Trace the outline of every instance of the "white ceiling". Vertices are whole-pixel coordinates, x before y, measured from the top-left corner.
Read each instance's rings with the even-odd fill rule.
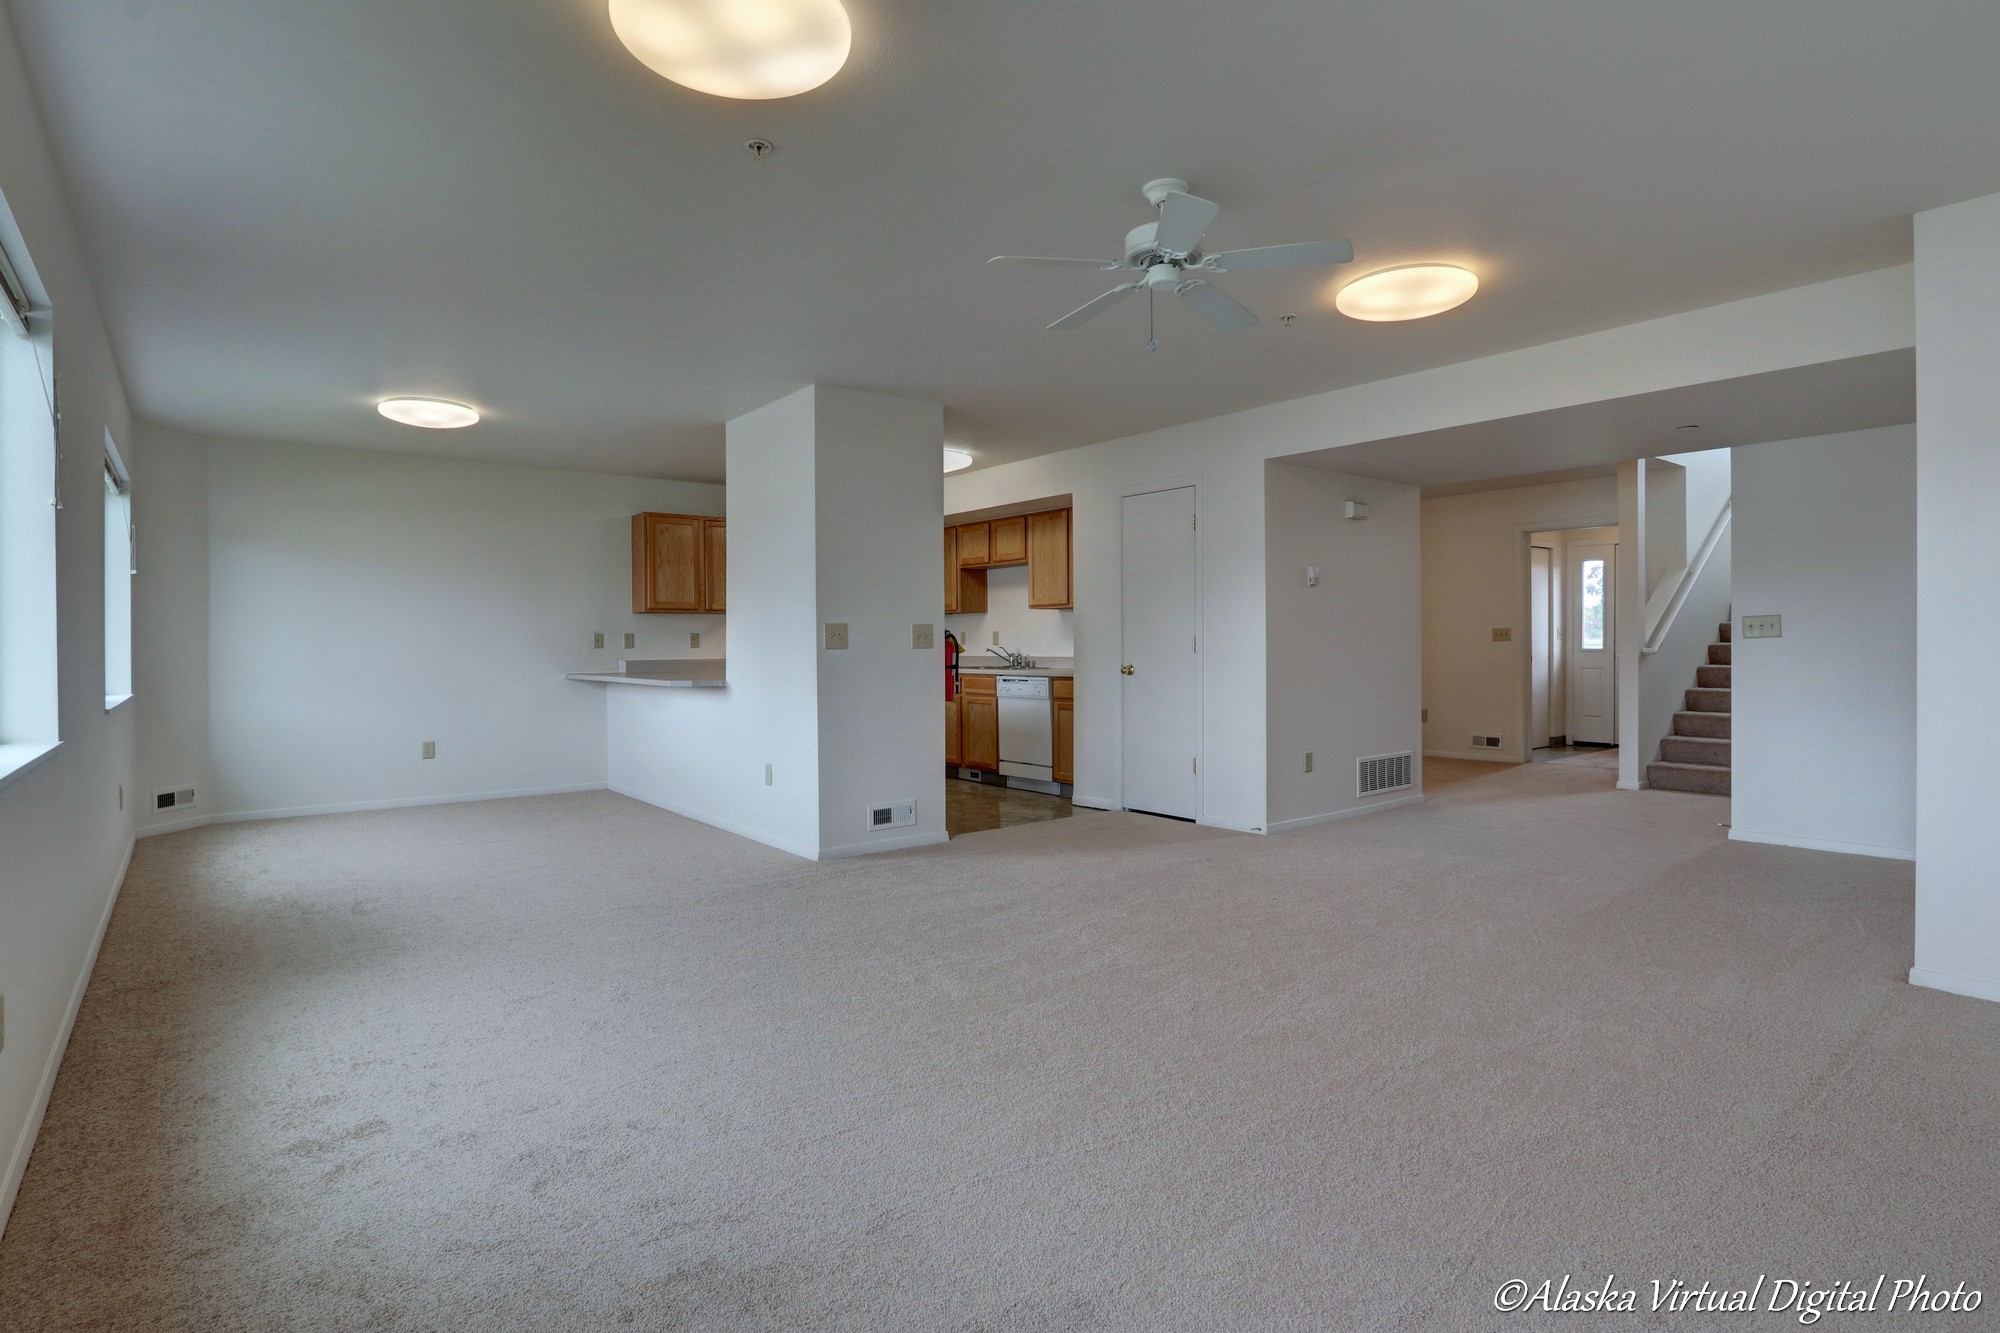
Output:
[[[5,0],[31,58],[141,414],[210,432],[705,479],[721,476],[721,422],[812,380],[942,400],[951,436],[991,464],[1907,260],[1911,212],[2000,190],[2000,7],[1989,0],[1403,0],[1080,3],[854,0],[855,57],[830,85],[787,102],[723,102],[668,85],[630,59],[611,34],[603,0],[106,0]],[[1223,204],[1217,248],[1351,236],[1359,271],[1425,257],[1470,263],[1487,281],[1473,304],[1429,322],[1364,326],[1332,314],[1319,275],[1231,274],[1222,284],[1263,316],[1300,312],[1299,326],[1219,335],[1180,308],[1160,310],[1160,352],[1145,352],[1145,306],[1134,300],[1072,334],[1041,326],[1109,285],[1089,270],[985,270],[992,253],[1107,254],[1148,213],[1137,186],[1173,174]],[[392,391],[464,398],[489,414],[474,431],[420,434],[375,419],[369,404]],[[755,135],[778,145],[762,164],[740,146]]]
[[[1915,349],[1902,349],[1309,452],[1275,460],[1419,486],[1430,497],[1614,474],[1618,463],[1634,459],[1871,429],[1915,421]]]

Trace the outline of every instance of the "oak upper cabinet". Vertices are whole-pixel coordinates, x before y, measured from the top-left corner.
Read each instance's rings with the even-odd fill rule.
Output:
[[[957,530],[959,535],[958,561],[961,568],[983,569],[992,563],[991,552],[991,525],[983,522],[960,525]]]
[[[726,521],[720,517],[642,512],[632,517],[632,577],[633,611],[640,613],[723,613],[726,607]]]
[[[1009,565],[1022,563],[1028,559],[1026,528],[1026,518],[1018,516],[994,520],[989,525],[989,563],[993,565]]]
[[[1074,678],[1056,678],[1052,681],[1053,737],[1053,781],[1074,785]]]
[[[704,610],[715,613],[726,612],[727,551],[726,536],[726,520],[721,518],[704,518],[703,523],[704,551]]]
[[[944,534],[944,614],[951,615],[960,613],[959,596],[960,572],[958,557],[958,529],[954,527],[945,527]]]
[[[985,613],[988,608],[987,585],[985,570],[969,570],[964,568],[961,529],[956,527],[945,528],[944,554],[945,564],[945,611],[947,615]],[[985,525],[978,525],[983,534]]]
[[[989,676],[966,676],[963,681],[964,689],[959,702],[960,726],[960,764],[965,767],[993,771],[998,770],[998,703],[994,679]]]
[[[945,760],[948,765],[957,766],[961,761],[961,741],[960,702],[956,700],[948,700],[945,704]]]
[[[1063,509],[1026,516],[1026,557],[1029,568],[1028,605],[1038,609],[1066,609],[1072,607],[1072,555],[1071,510]]]

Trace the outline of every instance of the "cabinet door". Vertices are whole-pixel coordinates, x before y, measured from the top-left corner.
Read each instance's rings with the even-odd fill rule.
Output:
[[[995,771],[998,767],[998,701],[996,697],[966,694],[960,701],[961,729],[961,763],[966,767]]]
[[[704,554],[705,605],[707,610],[714,612],[726,612],[726,520],[708,517],[703,524]]]
[[[1056,782],[1074,784],[1074,739],[1073,700],[1053,700],[1053,778]]]
[[[702,519],[697,516],[646,513],[634,517],[634,610],[641,613],[698,612],[703,609],[702,552],[703,546]]]
[[[945,588],[944,611],[947,615],[958,614],[960,609],[959,598],[960,573],[958,554],[958,530],[953,526],[944,529],[944,574]]]
[[[1027,516],[1027,555],[1029,566],[1029,607],[1042,609],[1072,607],[1071,535],[1071,510],[1060,510]]]
[[[960,723],[960,702],[955,700],[945,702],[945,757],[947,764],[956,766],[961,762]]]
[[[989,560],[992,565],[1019,564],[1028,559],[1025,517],[1014,517],[992,521],[989,527]]]
[[[959,540],[959,563],[961,568],[983,568],[991,563],[990,541],[991,529],[988,523],[963,524],[958,528]]]

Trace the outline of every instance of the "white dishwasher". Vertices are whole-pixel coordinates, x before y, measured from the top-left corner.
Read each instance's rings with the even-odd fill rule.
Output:
[[[1008,778],[1010,784],[1059,793],[1060,789],[1053,779],[1053,726],[1050,679],[1043,677],[1002,675],[997,677],[999,773]]]

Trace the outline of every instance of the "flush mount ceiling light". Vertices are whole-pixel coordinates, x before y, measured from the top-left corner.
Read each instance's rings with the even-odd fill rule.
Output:
[[[415,397],[399,397],[382,400],[377,407],[381,415],[399,423],[427,429],[453,429],[471,426],[481,419],[477,411],[465,405],[450,401]]]
[[[850,52],[852,34],[849,16],[839,0],[610,0],[609,11],[615,34],[640,62],[665,78],[694,90],[722,97],[758,100],[790,97],[823,85],[842,68]]]
[[[1480,286],[1477,276],[1468,270],[1453,265],[1417,264],[1382,270],[1350,282],[1335,295],[1335,306],[1340,312],[1354,319],[1376,322],[1412,320],[1439,314],[1467,302]]]
[[[968,468],[972,465],[973,457],[969,451],[949,446],[943,446],[943,472],[950,473]]]

